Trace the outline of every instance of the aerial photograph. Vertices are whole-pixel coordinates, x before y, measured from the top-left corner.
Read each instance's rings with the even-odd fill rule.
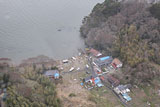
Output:
[[[0,107],[160,107],[160,0],[0,0]]]

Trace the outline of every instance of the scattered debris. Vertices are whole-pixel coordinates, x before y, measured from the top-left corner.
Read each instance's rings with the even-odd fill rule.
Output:
[[[71,67],[69,71],[70,72],[71,72],[76,68],[72,67]]]
[[[150,106],[151,105],[147,100],[147,105]]]
[[[120,83],[120,81],[112,76],[110,75],[108,75],[107,78],[110,83],[112,86],[113,87],[115,87],[119,85]]]
[[[81,69],[78,67],[77,70],[78,71]]]
[[[89,66],[90,65],[86,64],[86,67],[89,68]]]
[[[119,68],[122,67],[123,64],[122,63],[118,58],[116,58],[112,61],[111,65],[115,68]]]
[[[120,85],[114,88],[114,91],[118,94],[119,94],[122,93],[120,94],[130,92],[130,89],[128,88],[131,88],[131,85],[129,84],[125,85]]]
[[[68,63],[70,61],[66,59],[66,60],[61,61],[64,63]]]
[[[97,57],[101,56],[102,54],[98,51],[92,48],[92,49],[89,50],[89,53],[94,56]]]
[[[74,60],[76,60],[76,58],[74,57],[71,58]]]

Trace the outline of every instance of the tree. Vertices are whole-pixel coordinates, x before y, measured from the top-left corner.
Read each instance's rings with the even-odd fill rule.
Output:
[[[160,21],[160,3],[155,3],[157,4],[153,4],[150,8],[151,9],[149,9],[151,13],[154,17],[159,19]]]

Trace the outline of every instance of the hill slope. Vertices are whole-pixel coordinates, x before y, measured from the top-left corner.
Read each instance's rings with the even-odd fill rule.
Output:
[[[160,54],[160,42],[159,44],[160,36],[160,29],[159,25],[160,25],[159,17],[160,13],[158,11],[160,8],[160,3],[153,4],[149,4],[145,2],[141,1],[142,2],[132,1],[118,2],[111,0],[105,0],[105,2],[101,4],[97,4],[90,15],[84,18],[83,23],[80,30],[81,32],[81,36],[85,38],[85,41],[88,46],[96,48],[106,53],[115,57],[119,57],[123,61],[124,65],[124,77],[128,82],[133,83],[139,84],[149,82],[154,78],[160,74],[159,70],[152,64],[159,66],[160,62],[159,58]]]

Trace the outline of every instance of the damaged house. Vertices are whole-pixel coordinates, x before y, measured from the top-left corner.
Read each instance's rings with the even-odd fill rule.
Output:
[[[112,76],[110,75],[108,75],[107,78],[108,82],[113,86],[111,87],[117,87],[120,83],[120,81]]]
[[[93,57],[98,57],[102,55],[100,52],[92,48],[92,49],[89,50],[90,55],[95,56]]]
[[[116,58],[112,61],[111,65],[116,69],[122,67],[123,64],[122,63],[118,58]]]
[[[100,87],[104,86],[101,81],[99,77],[97,76],[89,76],[85,78],[84,81],[86,83],[88,83],[92,85],[92,89],[94,85],[96,87]]]

